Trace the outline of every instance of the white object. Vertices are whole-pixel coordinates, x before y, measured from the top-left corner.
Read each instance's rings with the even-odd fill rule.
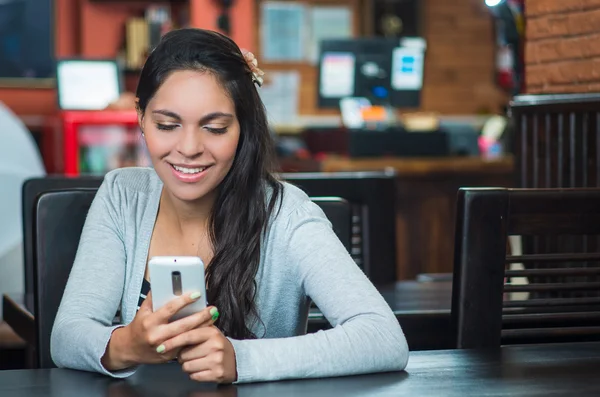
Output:
[[[90,60],[62,60],[57,62],[57,88],[59,105],[60,109],[77,110],[103,110],[112,102],[118,99],[121,93],[121,82],[119,69],[116,61]]]
[[[489,7],[494,7],[498,5],[504,1],[502,0],[485,0],[485,4]]]
[[[425,51],[427,46],[427,43],[425,39],[421,37],[405,37],[400,39],[400,47],[407,48],[420,49],[421,51]]]
[[[0,230],[0,296],[5,293],[14,294],[22,294],[24,290],[23,242],[22,207],[22,185],[27,179],[45,176],[45,171],[39,151],[30,133],[21,120],[0,102],[0,137],[2,141],[0,148],[0,222],[2,226]],[[0,304],[0,318],[2,318],[2,308]]]
[[[340,98],[354,95],[355,65],[355,58],[352,53],[340,52],[328,52],[323,55],[321,63],[320,78],[320,92],[322,97],[327,98]]]
[[[514,256],[518,256],[522,255],[522,241],[521,236],[509,236],[509,240],[510,254]],[[508,294],[508,299],[512,301],[520,301],[529,299],[529,292],[513,292]],[[510,277],[510,285],[526,285],[530,283],[527,277]],[[520,263],[511,263],[509,266],[509,270],[525,270],[524,264]]]
[[[495,116],[491,116],[483,125],[481,135],[488,140],[493,142],[497,142],[502,136],[506,128],[507,124],[507,119],[502,116],[497,115]]]
[[[399,47],[394,49],[392,56],[392,68],[391,85],[393,90],[421,90],[423,83],[424,55],[422,48],[407,47]]]
[[[156,311],[166,304],[182,295],[190,294],[194,292],[200,292],[201,296],[198,300],[186,306],[171,318],[172,321],[194,314],[204,309],[207,305],[206,296],[204,264],[199,257],[187,256],[157,256],[151,258],[148,265],[149,269],[152,295],[153,311]]]
[[[340,106],[341,114],[343,125],[347,128],[354,129],[363,128],[365,124],[363,117],[361,112],[363,108],[371,106],[371,102],[367,98],[361,97],[348,97],[340,99]]]

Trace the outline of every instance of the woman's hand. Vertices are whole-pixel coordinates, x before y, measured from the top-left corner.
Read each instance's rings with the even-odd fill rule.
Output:
[[[218,328],[213,326],[194,329],[179,335],[164,343],[166,355],[179,350],[178,360],[182,365],[182,369],[189,374],[191,379],[202,382],[231,383],[237,380],[237,374],[235,353],[232,344],[221,332]],[[215,317],[219,317],[217,311]]]
[[[107,370],[121,370],[135,365],[161,363],[169,361],[177,357],[180,349],[172,349],[166,351],[164,342],[196,328],[211,326],[214,322],[212,312],[216,310],[212,307],[208,307],[197,313],[170,323],[170,319],[183,308],[201,297],[197,294],[185,295],[172,300],[155,312],[152,311],[152,300],[151,293],[149,293],[130,325],[114,330],[102,361]]]

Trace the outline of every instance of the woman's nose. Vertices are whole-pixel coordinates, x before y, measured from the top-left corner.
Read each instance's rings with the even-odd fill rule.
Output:
[[[203,153],[204,147],[202,140],[202,134],[194,128],[188,128],[180,134],[180,138],[177,145],[177,151],[181,153],[184,156],[190,158],[196,157]]]

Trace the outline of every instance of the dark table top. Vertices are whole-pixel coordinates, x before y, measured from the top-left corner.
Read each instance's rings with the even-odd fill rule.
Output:
[[[411,349],[442,349],[454,346],[450,336],[451,282],[444,281],[430,282],[404,281],[378,288],[384,298],[394,312],[403,328]],[[33,314],[33,296],[29,294],[4,295],[4,319],[15,331],[21,337],[31,344],[35,345],[35,322]],[[315,308],[309,312],[308,331],[313,332],[328,328],[329,324],[320,311]]]
[[[451,297],[452,283],[447,281],[431,282],[403,281],[390,285],[377,287],[378,289],[390,307],[397,316],[433,314],[449,315],[451,307]],[[310,312],[309,319],[318,319],[323,317],[320,311],[315,309]]]
[[[600,343],[578,343],[572,344],[513,346],[492,350],[451,350],[416,352],[412,353],[407,370],[402,372],[337,378],[272,382],[231,386],[220,386],[196,383],[188,379],[177,364],[154,366],[142,366],[134,376],[125,380],[115,380],[97,374],[60,369],[0,371],[0,396],[7,397],[66,396],[109,397],[176,396],[238,396],[242,397],[299,396],[317,397],[322,396],[449,396],[596,396],[600,395]]]

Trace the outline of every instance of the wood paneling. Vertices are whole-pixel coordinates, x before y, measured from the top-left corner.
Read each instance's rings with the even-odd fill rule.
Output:
[[[397,280],[414,279],[419,273],[451,273],[453,268],[455,209],[457,192],[460,187],[485,187],[489,186],[512,187],[514,178],[514,168],[512,156],[499,159],[487,161],[480,158],[446,158],[424,159],[392,158],[370,159],[352,159],[328,158],[322,162],[321,169],[326,172],[347,171],[368,171],[392,168],[398,173],[396,213],[397,229]]]

